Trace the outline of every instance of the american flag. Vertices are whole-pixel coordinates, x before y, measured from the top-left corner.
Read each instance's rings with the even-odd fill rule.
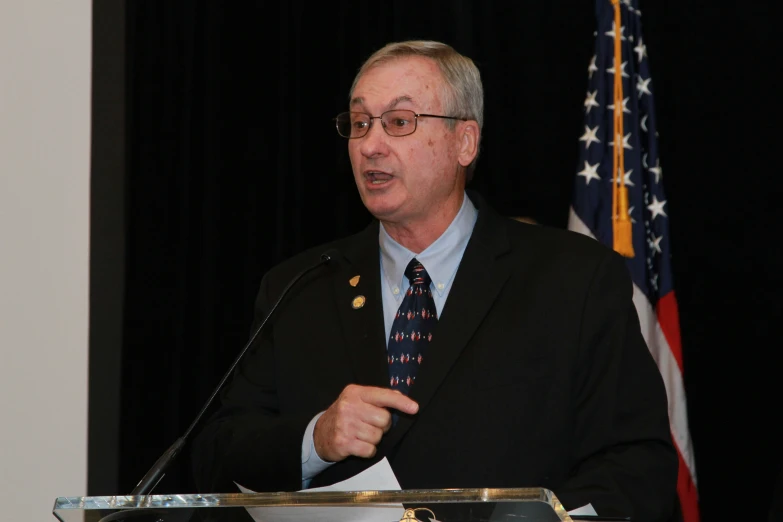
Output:
[[[642,37],[641,16],[637,0],[596,0],[597,30],[595,34],[595,51],[588,68],[588,88],[584,106],[584,132],[579,139],[580,152],[568,228],[593,237],[624,255],[634,284],[634,300],[644,337],[664,379],[668,398],[670,425],[680,462],[677,488],[684,522],[698,522],[699,515],[693,450],[688,425],[678,313],[672,276],[668,205],[664,191],[654,107],[653,89],[646,47]],[[622,82],[616,83],[616,74]]]

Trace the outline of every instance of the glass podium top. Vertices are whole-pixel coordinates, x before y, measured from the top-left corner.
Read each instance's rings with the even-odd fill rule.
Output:
[[[60,497],[55,500],[53,515],[62,522],[188,522],[192,521],[263,522],[555,522],[572,520],[551,490],[540,488],[481,488],[477,489],[464,489],[326,492],[322,491],[281,493],[223,494],[187,494],[132,496]]]

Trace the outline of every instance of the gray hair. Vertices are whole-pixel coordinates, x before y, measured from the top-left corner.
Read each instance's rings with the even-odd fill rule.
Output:
[[[388,44],[371,55],[360,68],[351,86],[349,99],[353,98],[354,91],[359,80],[364,73],[375,67],[402,57],[417,56],[428,58],[434,61],[443,76],[445,87],[442,93],[442,106],[445,115],[474,120],[478,123],[480,137],[483,127],[483,109],[484,101],[483,88],[479,71],[471,59],[462,55],[447,44],[433,41],[405,41]],[[479,154],[467,168],[467,179],[471,180]],[[447,120],[449,127],[453,130],[456,126],[456,120]]]

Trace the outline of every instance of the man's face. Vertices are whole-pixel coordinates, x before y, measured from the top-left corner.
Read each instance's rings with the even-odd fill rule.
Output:
[[[421,117],[418,121],[417,128],[413,134],[401,137],[390,136],[385,132],[379,119],[375,119],[367,135],[361,138],[349,140],[349,153],[355,180],[364,204],[375,217],[385,222],[405,225],[423,223],[461,201],[464,185],[464,175],[459,174],[459,133],[449,129],[447,119]],[[442,113],[441,96],[443,89],[443,79],[435,63],[429,59],[420,57],[407,57],[393,60],[370,69],[359,80],[353,93],[350,110],[377,116],[390,109],[407,109],[419,113],[451,116]]]

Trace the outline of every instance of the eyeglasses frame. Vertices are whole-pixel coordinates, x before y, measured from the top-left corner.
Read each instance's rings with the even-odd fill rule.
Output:
[[[383,112],[380,116],[376,116],[360,111],[349,111],[343,112],[334,117],[335,127],[340,136],[347,139],[359,139],[365,137],[370,131],[372,127],[374,119],[380,119],[383,130],[386,134],[392,137],[403,137],[411,135],[418,129],[418,117],[427,117],[445,119],[450,119],[462,121],[469,121],[469,118],[464,118],[449,116],[429,114],[420,114],[408,109],[391,109]],[[363,114],[369,116],[370,120],[369,124],[365,133],[360,136],[347,137],[340,133],[337,121],[340,116],[344,114],[350,114],[352,113]],[[399,135],[390,134],[382,119],[385,114],[396,111],[406,111],[412,113],[414,116],[414,128],[410,133]]]

